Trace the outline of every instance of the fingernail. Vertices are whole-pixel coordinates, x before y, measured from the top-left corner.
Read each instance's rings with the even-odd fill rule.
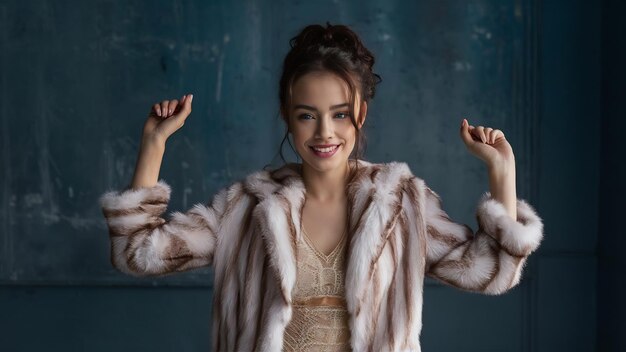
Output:
[[[190,99],[190,103],[193,99],[193,94],[191,94],[189,95]]]

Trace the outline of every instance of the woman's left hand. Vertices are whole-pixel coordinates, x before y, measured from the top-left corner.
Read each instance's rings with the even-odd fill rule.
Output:
[[[503,132],[498,129],[494,129],[490,127],[478,126],[474,127],[465,119],[463,119],[460,131],[461,137],[470,152],[485,162],[490,170],[495,170],[505,172],[515,167],[514,154],[511,146],[506,139]]]

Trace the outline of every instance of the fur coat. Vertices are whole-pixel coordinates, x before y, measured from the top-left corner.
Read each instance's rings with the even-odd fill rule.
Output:
[[[492,198],[489,192],[483,194],[477,205],[476,214],[478,228],[475,233],[468,225],[455,223],[442,208],[442,199],[419,178],[413,175],[405,162],[373,163],[358,159],[360,169],[347,185],[349,234],[345,273],[346,299],[351,333],[350,342],[353,351],[420,351],[423,284],[425,275],[462,290],[492,295],[502,294],[519,283],[528,256],[537,249],[543,237],[543,224],[533,207],[523,200],[517,199],[517,222],[510,218],[503,204]],[[290,163],[276,170],[257,171],[221,189],[205,204],[196,204],[186,212],[171,212],[167,220],[164,216],[172,189],[161,179],[155,186],[106,192],[99,199],[109,229],[112,265],[122,272],[136,276],[156,276],[207,266],[214,268],[212,347],[214,351],[281,351],[284,331],[292,316],[292,292],[296,279],[296,240],[301,237],[300,227],[305,191],[298,164]]]

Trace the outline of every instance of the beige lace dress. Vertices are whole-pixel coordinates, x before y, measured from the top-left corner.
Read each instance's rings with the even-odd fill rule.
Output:
[[[292,318],[286,328],[284,338],[283,351],[350,351],[350,333],[344,293],[344,282],[345,252],[347,240],[347,230],[343,233],[340,241],[332,252],[328,256],[317,250],[303,227],[302,235],[297,244],[297,273],[296,284],[293,294],[293,313]]]

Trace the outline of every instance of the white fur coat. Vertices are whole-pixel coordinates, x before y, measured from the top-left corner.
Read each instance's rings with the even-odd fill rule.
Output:
[[[476,212],[478,229],[475,233],[469,226],[453,222],[442,208],[442,200],[421,179],[413,175],[405,162],[373,163],[359,160],[360,170],[348,184],[349,242],[346,261],[345,282],[352,350],[357,351],[420,351],[423,283],[425,274],[459,289],[493,295],[502,294],[519,283],[527,257],[538,248],[543,236],[543,224],[533,207],[523,200],[517,200],[517,222],[510,218],[503,205],[485,192],[479,201]],[[209,265],[214,268],[213,351],[281,351],[284,330],[292,315],[292,292],[296,279],[295,245],[301,234],[300,227],[305,191],[298,164],[288,164],[277,170],[260,170],[222,189],[207,204],[196,204],[186,212],[171,212],[168,220],[163,217],[170,198],[171,188],[161,179],[156,186],[107,192],[100,197],[100,203],[109,228],[112,264],[122,272],[135,276],[162,275]]]

